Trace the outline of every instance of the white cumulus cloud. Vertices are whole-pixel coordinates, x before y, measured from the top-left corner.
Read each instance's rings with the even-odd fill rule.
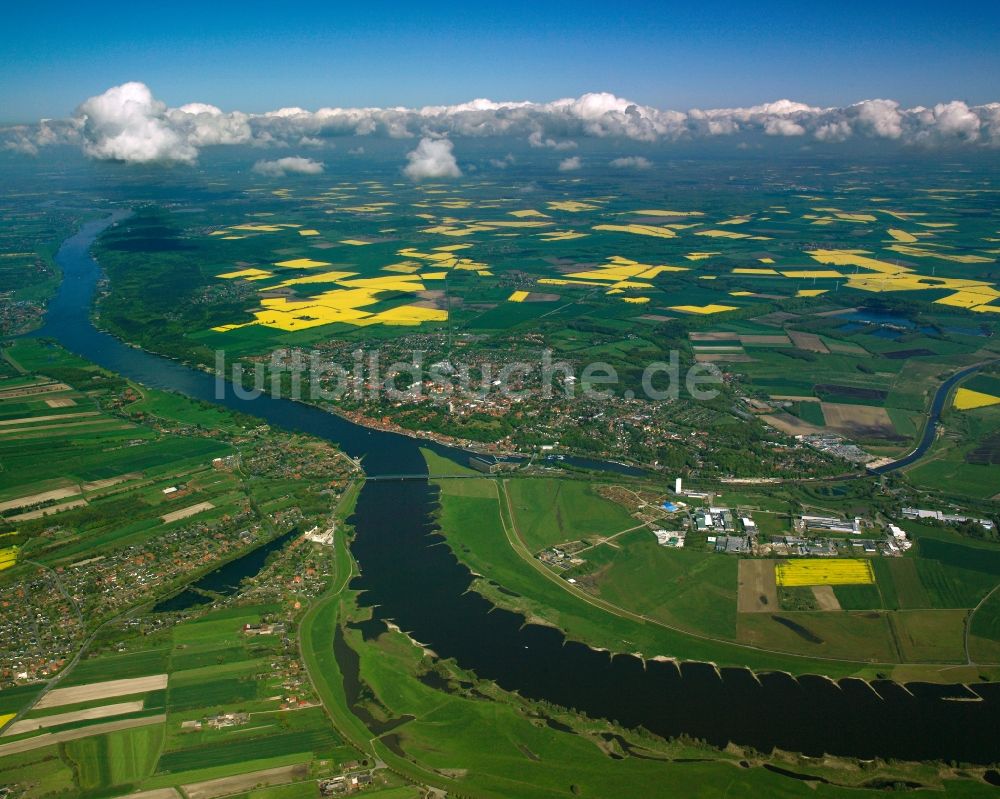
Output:
[[[875,99],[862,102],[848,109],[856,111],[857,118],[866,132],[881,138],[897,139],[901,137],[903,132],[903,116],[899,110],[899,104],[893,100]]]
[[[626,169],[628,168],[637,169],[648,169],[652,167],[652,162],[647,158],[640,156],[627,156],[613,159],[609,163],[610,167]]]
[[[241,144],[249,142],[253,136],[249,121],[249,116],[240,112],[225,113],[215,106],[202,103],[192,103],[167,111],[167,118],[175,129],[185,137],[189,144],[199,148],[204,146],[228,144]]]
[[[529,145],[534,148],[547,148],[555,150],[570,150],[574,149],[578,146],[576,142],[572,140],[566,140],[558,141],[552,138],[543,138],[541,130],[536,130],[531,133],[528,138]]]
[[[564,159],[559,163],[558,168],[561,172],[575,171],[580,169],[582,165],[581,157],[577,156],[573,156]]]
[[[805,134],[805,129],[802,125],[791,119],[783,117],[778,117],[766,121],[764,128],[765,134],[776,136],[800,136]]]
[[[994,145],[1000,145],[1000,103],[992,103],[978,108],[983,121],[984,133],[986,138]]]
[[[302,157],[294,156],[271,160],[258,160],[253,167],[253,171],[259,174],[271,177],[280,177],[290,174],[301,174],[312,175],[324,173],[324,163]]]
[[[6,134],[0,142],[0,151],[5,151],[18,153],[26,155],[34,156],[38,154],[40,145],[36,142],[31,130],[28,126],[15,126],[7,129]]]
[[[840,142],[845,140],[851,136],[852,132],[851,125],[845,120],[839,120],[839,121],[827,123],[822,125],[817,128],[814,135],[819,141],[834,142]]]
[[[428,178],[458,177],[462,175],[453,153],[453,143],[447,139],[436,139],[425,137],[420,140],[417,147],[406,155],[409,162],[403,171],[410,179],[417,180]]]
[[[935,105],[933,109],[922,109],[918,117],[923,124],[917,136],[918,140],[924,142],[935,140],[946,142],[974,142],[979,139],[981,122],[979,116],[975,113],[962,101],[954,101]]]
[[[87,99],[77,110],[76,119],[81,128],[84,152],[99,159],[139,163],[162,161],[193,163],[197,156],[197,146],[171,124],[165,104],[155,99],[147,86],[138,82],[131,82],[109,89],[103,94]]]

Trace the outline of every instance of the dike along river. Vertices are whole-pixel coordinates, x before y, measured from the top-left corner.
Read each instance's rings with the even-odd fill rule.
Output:
[[[355,584],[378,620],[390,619],[438,653],[513,691],[672,737],[684,733],[721,746],[731,741],[764,750],[776,747],[806,753],[919,760],[938,759],[985,763],[1000,759],[1000,684],[976,685],[974,694],[960,686],[948,687],[840,680],[722,669],[703,664],[642,661],[632,655],[609,655],[569,641],[554,629],[526,624],[519,615],[495,608],[475,592],[466,592],[472,577],[435,532],[430,518],[436,502],[435,489],[425,481],[367,481],[352,519],[357,535],[352,550],[363,572]],[[257,416],[269,424],[326,438],[363,462],[368,475],[423,474],[427,471],[415,440],[400,435],[371,430],[304,404],[262,396],[254,400],[216,399],[214,376],[126,345],[93,327],[88,314],[99,270],[88,249],[104,228],[127,215],[120,211],[110,219],[89,223],[63,244],[57,256],[65,278],[40,335],[56,338],[67,348],[112,371],[152,387],[171,390]],[[443,456],[460,457],[458,451],[433,446]]]

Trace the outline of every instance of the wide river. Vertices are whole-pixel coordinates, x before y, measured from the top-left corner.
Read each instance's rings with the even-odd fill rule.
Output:
[[[355,584],[378,620],[392,620],[419,641],[508,690],[672,737],[684,733],[722,746],[731,741],[764,750],[774,747],[811,754],[953,760],[984,763],[1000,760],[1000,684],[948,687],[812,677],[716,668],[706,664],[645,661],[628,654],[611,655],[568,640],[554,629],[525,623],[521,616],[496,608],[475,592],[467,591],[473,577],[436,534],[430,517],[436,502],[435,488],[426,481],[368,481],[362,490],[352,522],[358,534],[351,548],[362,572]],[[151,387],[170,390],[256,416],[275,426],[302,431],[334,442],[351,456],[362,457],[367,475],[427,473],[417,442],[406,436],[372,430],[303,404],[264,396],[242,401],[229,392],[217,400],[214,376],[129,346],[92,326],[89,312],[100,268],[88,251],[98,235],[124,212],[110,218],[89,223],[64,243],[56,256],[65,276],[39,335],[55,338],[70,350],[121,375]],[[430,444],[442,455],[459,458],[460,452]]]

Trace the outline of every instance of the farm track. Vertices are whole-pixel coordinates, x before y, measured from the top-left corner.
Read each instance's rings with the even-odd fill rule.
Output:
[[[48,733],[14,742],[0,745],[0,757],[25,752],[55,744],[112,732],[166,723],[166,713],[152,716],[108,722],[54,733]]]

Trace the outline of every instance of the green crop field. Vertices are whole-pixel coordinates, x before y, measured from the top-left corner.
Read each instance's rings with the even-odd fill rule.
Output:
[[[930,606],[942,608],[954,608],[973,607],[1000,582],[1000,553],[992,549],[964,544],[949,540],[923,535],[918,540],[920,558],[914,561],[917,573]],[[914,589],[913,596],[919,600],[919,595]]]
[[[156,648],[124,654],[83,659],[61,684],[66,685],[80,685],[93,682],[131,678],[164,673],[167,669],[169,657],[169,650],[165,648]]]
[[[168,693],[168,706],[171,712],[181,712],[200,707],[209,707],[238,704],[258,697],[258,688],[261,684],[254,680],[242,680],[231,678],[224,678],[216,680],[200,681],[192,685],[171,686]]]
[[[52,795],[71,795],[80,791],[72,768],[58,756],[58,748],[53,746],[38,749],[0,759],[0,779],[4,784],[29,783],[33,786],[33,794],[37,796]]]
[[[924,537],[919,540],[919,551],[922,558],[936,560],[946,565],[985,573],[1000,578],[1000,550],[991,548],[973,547],[958,543]]]
[[[189,651],[175,651],[170,658],[170,666],[173,671],[179,672],[210,667],[216,667],[246,662],[247,652],[243,647],[227,644],[221,647],[211,646],[205,650]]]
[[[35,697],[39,691],[39,687],[32,685],[17,686],[10,687],[0,691],[0,715],[17,712],[29,701]]]
[[[343,742],[332,730],[318,730],[308,731],[298,731],[254,737],[243,736],[241,740],[224,741],[167,752],[159,759],[158,772],[180,772],[256,760],[260,758],[302,754],[308,759],[312,757],[329,757]]]
[[[306,781],[304,782],[262,788],[244,793],[234,795],[240,799],[319,799],[320,794],[317,781]],[[405,799],[411,795],[415,799],[419,799],[419,795],[415,793],[408,795],[407,791],[415,791],[416,789],[399,788],[375,792],[376,796],[383,796],[387,799],[391,799],[390,791],[400,791],[399,799]]]
[[[995,591],[978,609],[974,617],[971,630],[974,635],[995,641],[1000,642],[1000,591]]]
[[[163,744],[163,727],[157,725],[129,729],[69,742],[64,745],[66,758],[74,766],[78,787],[84,791],[93,791],[115,786],[126,786],[136,783],[153,772]]]
[[[847,610],[858,610],[881,609],[883,605],[883,599],[880,591],[881,585],[837,585],[832,588],[842,609]]]
[[[997,583],[997,577],[989,573],[951,566],[937,560],[921,558],[917,562],[917,569],[921,582],[933,607],[942,608],[967,608],[975,606]]]

